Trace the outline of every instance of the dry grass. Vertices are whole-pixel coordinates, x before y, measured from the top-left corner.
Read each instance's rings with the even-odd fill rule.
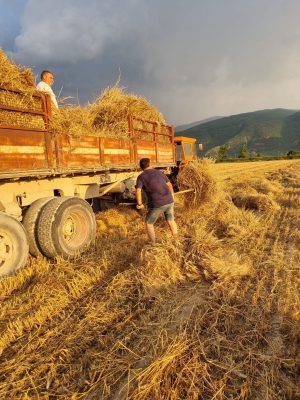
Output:
[[[163,221],[157,223],[158,244],[154,247],[145,247],[144,221],[136,211],[125,208],[109,210],[98,215],[98,233],[96,245],[90,252],[71,263],[60,259],[52,264],[43,259],[33,260],[15,276],[2,279],[0,283],[1,311],[1,339],[0,398],[27,399],[175,399],[250,399],[297,399],[300,395],[298,383],[300,356],[299,344],[300,310],[299,286],[300,280],[299,207],[286,207],[288,198],[294,204],[299,195],[294,178],[298,176],[298,169],[292,167],[279,173],[265,194],[282,206],[278,209],[258,211],[235,207],[231,199],[236,187],[252,187],[256,192],[251,178],[234,181],[225,191],[219,191],[212,202],[205,202],[192,209],[177,202],[177,219],[180,230],[178,241],[174,241],[166,231]]]

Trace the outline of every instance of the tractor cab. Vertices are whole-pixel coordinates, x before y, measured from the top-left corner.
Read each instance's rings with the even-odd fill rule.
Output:
[[[174,138],[176,153],[176,161],[177,165],[184,165],[191,161],[196,160],[197,156],[197,149],[196,140],[197,139],[188,137],[179,136]],[[200,149],[200,144],[199,147]]]

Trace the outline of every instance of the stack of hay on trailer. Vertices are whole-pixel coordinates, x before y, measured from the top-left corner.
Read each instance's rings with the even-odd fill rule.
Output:
[[[29,92],[35,91],[35,83],[33,75],[31,70],[26,67],[22,67],[18,65],[13,61],[9,60],[1,48],[0,49],[0,87],[23,90]]]
[[[36,96],[37,92],[35,86],[34,78],[32,72],[29,68],[19,66],[14,62],[8,59],[4,52],[0,49],[0,124],[25,128],[44,129],[44,120],[42,115],[31,113],[28,112],[31,111],[42,112],[42,105],[40,97]],[[13,110],[11,108],[19,109],[19,111]]]
[[[128,115],[150,122],[135,121],[135,127],[145,131],[152,131],[155,122],[155,132],[166,133],[164,117],[157,108],[150,104],[145,98],[129,93],[117,85],[111,88],[104,89],[93,103],[83,106],[71,106],[63,105],[57,110],[52,110],[52,115],[50,119],[50,128],[53,132],[79,136],[91,135],[106,136],[117,138],[129,137]],[[42,115],[29,114],[29,111],[42,111],[42,103],[37,93],[32,72],[29,68],[22,67],[7,58],[0,48],[0,106],[19,108],[25,112],[0,109],[0,124],[39,129],[44,129],[44,121]],[[152,134],[140,132],[140,138],[153,140]],[[164,141],[166,137],[160,136],[159,140]]]
[[[112,136],[118,138],[128,137],[129,133],[128,120],[128,116],[132,115],[137,118],[152,122],[156,122],[159,129],[165,124],[165,120],[160,112],[144,98],[133,94],[127,93],[121,88],[117,86],[104,89],[94,103],[88,105],[83,107],[77,106],[69,106],[60,108],[52,117],[51,122],[52,129],[56,131],[76,135],[91,134],[99,136]],[[140,122],[138,127],[147,130],[151,130],[150,124],[146,122],[142,123]]]

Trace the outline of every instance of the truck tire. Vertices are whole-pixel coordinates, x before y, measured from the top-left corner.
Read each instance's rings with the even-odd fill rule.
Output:
[[[82,199],[74,197],[63,197],[61,198],[54,198],[47,203],[42,210],[37,226],[37,235],[39,244],[43,254],[49,257],[63,256],[65,258],[72,258],[81,253],[95,240],[96,226],[95,216],[91,207],[88,202]]]
[[[13,274],[16,271],[21,268],[26,264],[29,252],[29,247],[25,229],[19,221],[13,217],[9,215],[4,213],[0,213],[0,276],[4,276]]]
[[[36,257],[43,256],[38,240],[37,235],[37,228],[39,219],[42,211],[44,207],[49,201],[53,199],[53,197],[42,198],[37,200],[32,203],[26,212],[24,217],[22,223],[26,231],[29,244],[29,250],[30,254]]]

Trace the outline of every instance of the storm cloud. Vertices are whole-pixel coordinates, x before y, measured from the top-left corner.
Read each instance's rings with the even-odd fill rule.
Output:
[[[95,98],[102,88],[113,85],[121,75],[121,85],[138,94],[144,96],[160,108],[168,121],[177,124],[198,120],[216,115],[226,115],[266,108],[300,108],[300,72],[298,67],[300,60],[300,26],[298,22],[300,3],[296,0],[153,0],[51,0],[29,0],[24,2],[24,7],[13,43],[6,38],[6,50],[11,50],[19,63],[31,66],[37,75],[43,68],[52,69],[56,76],[55,91],[63,97],[71,96],[74,102],[78,101],[82,104]]]

